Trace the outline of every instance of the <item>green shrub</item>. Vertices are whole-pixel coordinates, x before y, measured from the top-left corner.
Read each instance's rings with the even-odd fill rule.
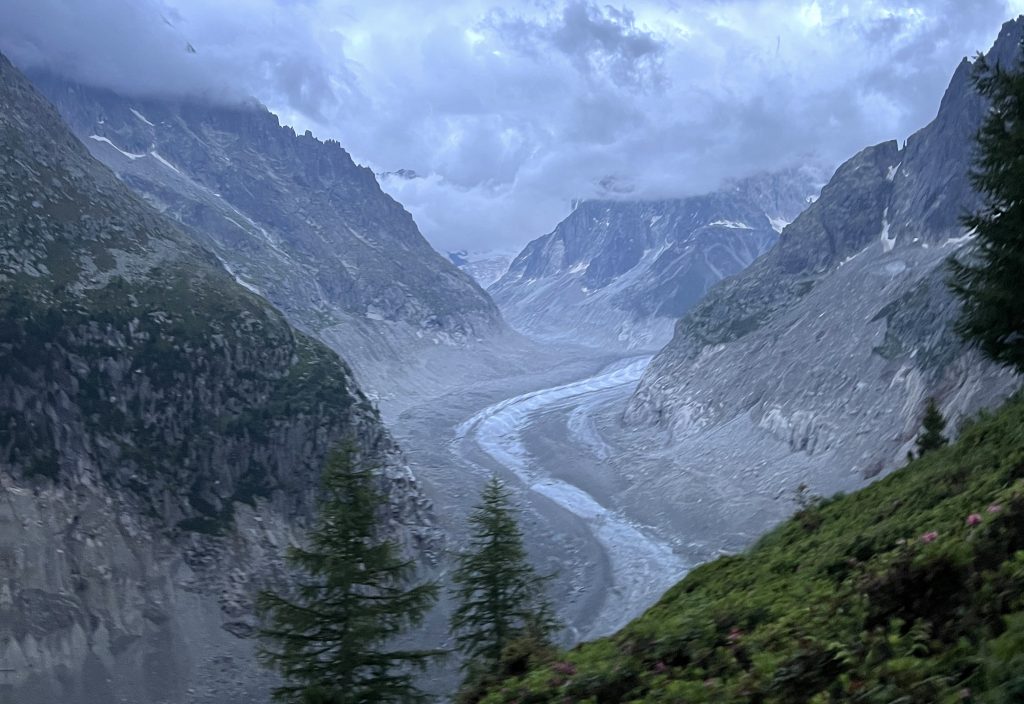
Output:
[[[529,662],[527,671],[484,684],[484,703],[589,701],[611,702],[814,704],[840,702],[921,704],[1024,701],[1024,470],[1024,398],[1017,397],[995,413],[982,414],[966,427],[955,444],[937,449],[859,492],[826,500],[808,497],[795,517],[770,532],[744,554],[723,558],[697,568],[642,616],[614,636],[580,646],[545,663]],[[574,675],[559,674],[556,663],[572,662]]]

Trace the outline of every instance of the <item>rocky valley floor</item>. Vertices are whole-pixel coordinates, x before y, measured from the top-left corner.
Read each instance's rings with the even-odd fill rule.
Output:
[[[452,540],[451,549],[458,550],[465,533],[465,521],[486,479],[495,472],[516,491],[527,544],[540,571],[557,574],[551,594],[567,627],[563,640],[573,642],[610,634],[644,611],[691,568],[722,553],[739,550],[793,510],[792,493],[751,491],[752,483],[731,476],[723,481],[697,461],[688,462],[651,431],[624,426],[620,415],[651,357],[647,355],[620,356],[573,348],[538,347],[524,342],[504,348],[511,374],[492,372],[490,378],[452,385],[448,393],[382,408]],[[690,477],[692,489],[677,499],[644,489],[652,476],[667,474]],[[442,639],[442,618],[428,627]]]

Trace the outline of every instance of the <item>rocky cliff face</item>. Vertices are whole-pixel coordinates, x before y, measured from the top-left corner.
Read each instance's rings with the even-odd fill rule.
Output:
[[[429,508],[369,402],[356,387],[348,367],[323,345],[292,329],[273,307],[235,282],[213,256],[138,199],[79,143],[23,77],[0,55],[0,286],[0,684],[19,704],[121,702],[234,702],[265,701],[268,683],[253,658],[251,598],[255,589],[280,577],[282,549],[300,536],[311,515],[322,461],[329,447],[346,437],[354,440],[367,460],[379,463],[393,528],[415,552],[435,548]]]
[[[802,168],[746,179],[709,195],[658,201],[583,201],[552,233],[531,242],[514,261],[505,275],[489,289],[509,322],[523,332],[544,339],[562,339],[615,348],[657,348],[669,339],[674,321],[694,305],[715,282],[743,270],[775,243],[780,229],[799,214],[815,196],[824,177],[817,169]]]
[[[426,346],[467,344],[502,328],[499,315],[492,301],[473,280],[434,250],[420,234],[409,213],[381,190],[371,170],[356,165],[338,142],[321,140],[280,125],[275,116],[258,104],[229,107],[163,100],[136,100],[66,82],[51,76],[33,75],[33,79],[93,154],[156,208],[180,222],[188,233],[215,253],[238,281],[276,305],[296,326],[326,342],[352,364],[361,382],[375,391],[388,391],[391,374]]]
[[[950,328],[959,306],[945,286],[945,260],[970,244],[958,218],[978,201],[967,180],[974,138],[986,107],[971,85],[971,64],[965,60],[956,70],[935,120],[910,138],[901,150],[894,141],[867,148],[840,167],[814,204],[783,231],[778,245],[743,273],[716,286],[677,326],[671,343],[654,359],[624,415],[633,426],[654,426],[687,466],[720,473],[723,481],[745,482],[767,498],[790,492],[803,480],[824,493],[856,487],[866,479],[901,464],[917,433],[926,397],[936,395],[954,430],[958,420],[1008,393],[1018,382],[1009,372],[993,367],[963,345]],[[991,54],[1004,63],[1016,55],[1024,28],[1024,18],[1005,25]],[[685,492],[687,469],[673,479],[674,492]]]

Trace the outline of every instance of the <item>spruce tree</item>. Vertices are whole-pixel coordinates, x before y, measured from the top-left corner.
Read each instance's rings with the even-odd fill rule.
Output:
[[[502,653],[508,645],[522,638],[530,638],[540,646],[546,645],[557,626],[544,590],[548,577],[539,577],[529,563],[523,544],[522,533],[510,504],[510,493],[497,477],[492,477],[483,490],[481,501],[470,518],[472,534],[469,550],[459,557],[453,579],[455,586],[453,595],[458,605],[450,621],[457,647],[468,658],[463,667],[481,674],[494,674],[500,666]]]
[[[982,55],[976,63],[975,83],[980,93],[988,99],[991,107],[977,138],[978,151],[971,177],[973,185],[982,198],[982,207],[962,220],[976,234],[974,246],[963,258],[950,260],[952,276],[950,284],[964,305],[956,328],[964,339],[978,346],[987,357],[1024,372],[1024,297],[1021,293],[1021,280],[1024,275],[1024,127],[1024,59],[1012,71],[998,64],[993,67]]]
[[[948,439],[942,434],[946,426],[946,421],[939,409],[934,398],[929,398],[927,404],[922,424],[922,431],[916,441],[918,458],[924,455],[928,452],[939,448],[948,443]]]
[[[430,583],[408,586],[414,565],[399,558],[396,545],[382,536],[379,519],[383,498],[374,488],[373,471],[357,461],[353,448],[349,447],[332,453],[324,469],[318,518],[305,547],[292,547],[287,554],[289,563],[299,575],[297,583],[285,593],[263,592],[257,602],[264,624],[260,654],[266,664],[279,671],[285,682],[273,692],[275,700],[292,704],[362,704],[418,701],[425,698],[413,683],[414,672],[439,654],[435,651],[393,649],[394,638],[419,623],[437,598],[437,585]]]

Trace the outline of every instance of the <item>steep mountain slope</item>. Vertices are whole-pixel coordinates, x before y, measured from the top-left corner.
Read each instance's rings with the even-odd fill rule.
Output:
[[[614,636],[577,647],[568,653],[538,653],[527,663],[521,650],[506,663],[511,677],[488,684],[487,704],[503,702],[629,702],[713,704],[780,704],[845,702],[927,704],[965,702],[1012,704],[1024,697],[1024,514],[1024,399],[1016,398],[997,413],[972,423],[955,446],[936,451],[856,494],[809,503],[744,554],[721,558],[694,570],[642,616]],[[481,700],[480,692],[461,701]]]
[[[115,702],[252,702],[266,699],[266,677],[253,658],[251,598],[254,589],[280,573],[282,548],[297,538],[311,513],[322,460],[330,445],[350,437],[368,459],[380,464],[393,527],[414,551],[433,549],[430,509],[370,404],[355,386],[349,369],[328,348],[293,330],[271,305],[238,285],[213,256],[138,199],[84,148],[25,79],[0,55],[0,381],[0,681],[19,704]]]
[[[995,368],[964,347],[950,327],[958,306],[945,285],[945,260],[968,242],[958,217],[976,201],[967,179],[975,134],[986,107],[971,85],[971,64],[965,60],[957,69],[934,121],[909,139],[901,150],[894,141],[867,148],[840,167],[815,203],[783,232],[777,246],[743,273],[719,285],[677,325],[674,338],[652,362],[625,412],[626,421],[635,427],[654,426],[683,467],[650,491],[670,497],[684,494],[690,467],[716,473],[722,481],[742,482],[769,500],[805,481],[825,492],[852,488],[900,463],[909,447],[928,396],[935,395],[952,422],[1001,398],[1018,383],[1010,373]],[[1015,57],[1024,28],[1024,19],[1005,24],[991,55],[1005,63]]]
[[[669,340],[673,323],[703,296],[711,285],[742,270],[774,245],[780,229],[804,209],[825,180],[816,168],[802,168],[746,179],[709,195],[658,201],[583,201],[549,234],[528,244],[499,281],[489,288],[509,322],[519,330],[543,339],[582,341],[596,346],[655,349]]]
[[[317,140],[309,133],[298,135],[260,105],[220,106],[168,100],[135,100],[36,74],[32,80],[55,105],[89,150],[153,205],[185,226],[185,230],[217,254],[241,283],[272,301],[296,326],[328,343],[352,364],[360,380],[376,391],[386,390],[393,370],[426,346],[466,343],[502,328],[494,303],[473,280],[432,249],[402,206],[382,192],[371,170],[356,165],[338,142]]]

